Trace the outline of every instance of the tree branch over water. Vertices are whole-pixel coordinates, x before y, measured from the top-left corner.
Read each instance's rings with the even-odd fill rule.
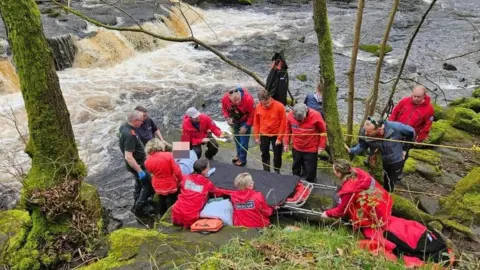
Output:
[[[265,87],[264,81],[254,72],[247,69],[247,68],[227,57],[221,52],[212,46],[192,36],[184,38],[172,37],[160,35],[141,28],[140,29],[132,28],[111,26],[100,22],[94,19],[89,17],[82,13],[76,10],[64,5],[60,3],[56,0],[51,1],[65,10],[88,22],[100,27],[111,30],[142,33],[162,40],[174,42],[192,42],[197,44],[203,47],[218,56],[222,60],[226,63],[232,66],[248,75],[252,78],[259,84],[263,87]]]

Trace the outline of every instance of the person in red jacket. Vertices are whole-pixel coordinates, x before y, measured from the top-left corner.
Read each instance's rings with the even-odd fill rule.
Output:
[[[152,184],[154,190],[159,196],[159,212],[161,216],[176,202],[178,193],[178,187],[183,178],[181,170],[177,163],[175,161],[171,152],[165,152],[166,146],[164,142],[157,138],[154,138],[147,143],[146,147],[146,151],[148,155],[145,165],[146,169],[153,175]]]
[[[318,154],[325,150],[326,142],[326,135],[319,135],[322,133],[326,133],[326,126],[320,113],[312,109],[309,109],[304,103],[298,103],[294,106],[292,111],[287,114],[287,122],[284,140],[284,152],[288,152],[289,150],[290,141],[293,140],[292,157],[293,155],[292,174],[300,176],[302,167],[304,168],[306,179],[309,182],[316,182]]]
[[[270,222],[270,217],[273,212],[273,208],[268,205],[263,194],[253,189],[254,183],[252,177],[249,173],[241,173],[235,178],[234,185],[238,190],[229,193],[234,210],[233,215],[233,222],[234,226],[241,226],[253,228],[261,228],[269,226]]]
[[[362,229],[363,234],[368,238],[371,236],[371,229],[380,230],[387,224],[388,220],[391,216],[393,202],[388,192],[371,176],[366,172],[357,168],[352,168],[349,162],[345,160],[340,159],[334,162],[333,169],[335,176],[342,181],[336,193],[338,198],[336,206],[322,213],[322,218],[333,217],[340,217],[347,216],[351,219],[352,224],[355,229]]]
[[[190,107],[186,112],[184,117],[182,126],[183,132],[181,139],[181,141],[190,142],[191,148],[196,153],[198,158],[200,159],[202,152],[202,145],[206,144],[207,150],[205,153],[205,157],[208,159],[212,159],[218,151],[218,144],[216,140],[212,137],[211,133],[215,134],[218,137],[222,137],[222,133],[220,129],[216,125],[214,121],[207,115],[199,112],[196,108]]]
[[[389,120],[403,123],[414,128],[416,135],[416,142],[421,142],[427,139],[434,117],[434,109],[430,101],[430,97],[426,93],[426,88],[423,86],[416,86],[413,90],[411,96],[403,98],[394,108],[389,118]]]
[[[199,159],[193,164],[194,174],[184,176],[181,185],[181,190],[177,202],[173,205],[172,212],[172,220],[173,224],[187,228],[188,228],[199,219],[200,213],[208,200],[209,194],[213,194],[215,196],[219,196],[223,195],[222,190],[216,188],[210,180],[206,176],[210,169],[208,160],[204,159]]]
[[[246,89],[238,87],[228,91],[222,99],[222,112],[229,125],[233,127],[233,131],[234,135],[241,135],[239,136],[235,136],[235,140],[237,155],[232,160],[233,163],[238,166],[244,166],[247,161],[247,149],[248,151],[251,129],[254,118],[254,99]]]

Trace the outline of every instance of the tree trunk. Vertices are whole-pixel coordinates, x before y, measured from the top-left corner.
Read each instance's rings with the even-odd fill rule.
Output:
[[[333,159],[342,158],[347,158],[347,154],[344,148],[344,142],[341,129],[337,105],[337,95],[335,81],[335,75],[332,43],[328,19],[326,0],[314,0],[313,9],[313,15],[315,31],[317,32],[320,61],[320,70],[321,82],[323,85],[322,95],[327,128],[328,141]]]
[[[31,168],[23,183],[22,198],[22,205],[31,213],[32,225],[18,244],[9,261],[13,264],[18,264],[20,269],[37,269],[58,263],[61,256],[70,252],[63,246],[57,247],[63,243],[58,240],[74,234],[70,229],[75,221],[72,207],[79,197],[81,180],[86,176],[86,167],[80,159],[78,153],[67,107],[61,91],[59,81],[55,70],[54,57],[45,38],[40,17],[40,12],[34,0],[1,0],[0,5],[0,12],[7,31],[8,38],[13,54],[14,61],[21,85],[21,89],[28,117],[29,139],[26,150],[32,160]]]
[[[390,12],[389,19],[384,34],[380,49],[379,59],[377,63],[374,83],[373,88],[371,94],[367,100],[365,108],[365,114],[363,119],[362,124],[366,121],[367,117],[374,114],[377,101],[378,100],[379,86],[381,71],[382,66],[385,53],[385,47],[388,40],[390,30],[393,24],[394,20],[399,4],[400,0],[394,0],[392,8]]]
[[[360,39],[361,28],[363,16],[364,0],[359,0],[358,3],[357,13],[355,27],[354,38],[353,43],[351,60],[349,74],[348,72],[349,78],[348,107],[347,126],[347,134],[352,134],[353,130],[353,125],[354,103],[354,97],[355,87],[354,89],[356,63],[357,59],[359,43]],[[352,137],[348,136],[346,140],[346,144],[350,145]]]
[[[408,44],[398,73],[393,85],[388,99],[382,112],[382,118],[386,114],[391,104],[392,106],[394,102],[392,102],[394,94],[396,90],[396,87],[400,79],[403,72],[404,67],[408,58],[409,53],[414,40],[427,16],[435,4],[437,0],[433,0],[426,11],[423,15],[419,23],[416,28],[414,33],[411,38]]]

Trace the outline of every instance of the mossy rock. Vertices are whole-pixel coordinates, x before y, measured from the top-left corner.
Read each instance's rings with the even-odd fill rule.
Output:
[[[434,110],[434,121],[443,120],[449,120],[452,116],[452,109],[450,108],[445,108],[440,106],[436,104],[433,104]]]
[[[467,108],[457,107],[453,109],[452,126],[466,131],[472,133],[476,134],[480,134],[480,115],[476,113],[472,110]]]
[[[472,97],[476,98],[480,98],[480,88],[476,88],[472,94]]]
[[[299,74],[295,77],[300,81],[307,81],[307,75],[305,74]]]
[[[466,108],[470,109],[477,113],[479,113],[480,111],[480,98],[470,98],[472,97],[465,98],[465,97],[453,101],[448,105],[450,106],[454,106]]]
[[[427,163],[431,165],[437,165],[440,163],[441,159],[440,153],[428,149],[422,150],[424,149],[411,149],[409,152],[409,157],[413,158],[416,160],[421,161]]]
[[[94,221],[95,219],[99,231],[102,231],[104,227],[104,223],[102,218],[103,208],[101,202],[100,197],[97,190],[95,186],[82,181],[81,187],[80,194],[81,201],[85,208],[87,212],[85,214]]]
[[[438,214],[448,217],[448,218],[458,220],[464,224],[469,226],[471,224],[480,225],[480,167],[475,167],[462,179],[457,183],[453,192],[448,197],[440,199],[440,204],[441,208]]]
[[[403,172],[406,175],[414,173],[416,170],[416,166],[417,162],[414,158],[410,158],[410,156],[406,161],[404,165]]]
[[[0,235],[4,237],[0,237],[0,265],[6,262],[7,257],[4,256],[18,248],[25,237],[30,227],[32,226],[31,219],[27,211],[21,210],[10,210],[6,211],[0,211]]]
[[[196,254],[197,250],[206,251],[210,250],[212,246],[207,243],[195,242],[188,241],[176,236],[164,234],[153,230],[132,228],[125,228],[113,232],[109,237],[109,249],[108,256],[92,264],[82,268],[84,270],[95,270],[120,269],[149,269],[153,265],[160,267],[162,269],[172,269],[188,262],[190,257]]]
[[[439,144],[444,141],[456,142],[459,141],[467,141],[471,140],[471,136],[467,132],[454,128],[449,121],[445,120],[440,120],[433,123],[429,133],[428,137],[425,141],[425,143],[434,144]]]
[[[379,56],[380,52],[380,44],[360,44],[359,47],[359,49],[363,51],[368,52],[376,56]],[[386,54],[392,51],[392,47],[391,46],[387,44],[385,47],[385,54]]]

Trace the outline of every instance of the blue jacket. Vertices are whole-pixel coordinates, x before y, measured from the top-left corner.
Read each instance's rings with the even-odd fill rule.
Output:
[[[406,151],[413,146],[411,143],[406,143],[378,140],[367,138],[360,138],[358,144],[350,149],[350,154],[356,155],[360,154],[370,147],[372,151],[379,148],[382,154],[382,159],[384,164],[394,164],[403,161],[403,151]],[[401,140],[411,142],[415,142],[415,132],[413,128],[398,122],[384,121],[384,139]],[[360,136],[365,136],[365,131],[363,127],[360,132]]]
[[[308,93],[304,101],[304,103],[307,107],[312,109],[320,113],[321,114],[323,119],[325,119],[324,114],[323,108],[323,104],[322,97],[320,96],[316,93]]]

